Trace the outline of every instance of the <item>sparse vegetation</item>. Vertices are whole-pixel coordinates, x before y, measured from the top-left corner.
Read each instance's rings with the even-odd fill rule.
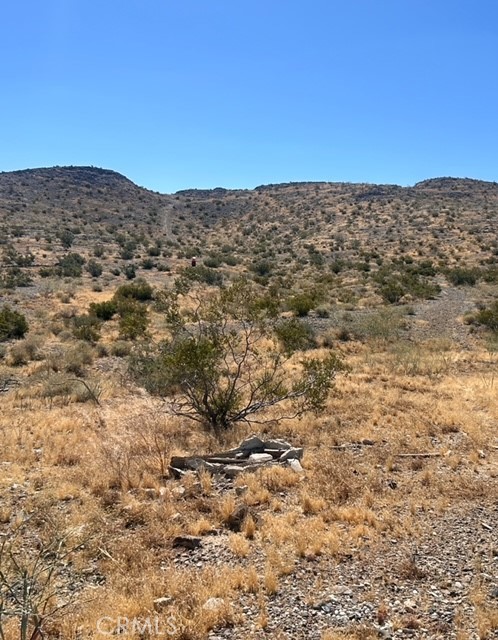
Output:
[[[212,634],[235,638],[321,635],[325,638],[376,638],[380,630],[440,637],[493,637],[498,624],[489,566],[496,527],[496,341],[497,187],[491,183],[442,179],[410,187],[316,184],[273,185],[248,191],[184,192],[168,197],[142,190],[112,172],[75,167],[0,175],[0,451],[0,540],[5,540],[0,615],[4,638],[19,638],[23,614],[27,638],[40,628],[46,638],[98,640],[98,623],[115,632],[115,615],[141,624],[135,636],[153,635],[146,625],[170,621],[173,640],[205,640]],[[268,440],[284,440],[305,451],[298,467],[276,462],[226,477],[205,469],[173,473],[171,458],[230,450],[255,431]],[[44,577],[53,568],[44,617],[18,602],[24,580],[39,555],[40,579],[31,594],[39,613]],[[350,618],[338,624],[333,614],[340,605]],[[175,546],[180,537],[200,546],[190,550]],[[61,229],[72,234],[70,247],[62,245]],[[9,552],[26,573],[12,571]],[[296,616],[284,616],[288,606],[298,608]],[[65,540],[59,551],[50,543]]]

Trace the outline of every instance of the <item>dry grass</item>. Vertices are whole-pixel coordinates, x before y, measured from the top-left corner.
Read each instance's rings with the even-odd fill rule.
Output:
[[[307,562],[337,562],[351,553],[365,553],[386,538],[412,541],[422,535],[429,519],[447,510],[457,510],[473,500],[490,501],[496,494],[496,425],[498,421],[494,375],[496,363],[482,344],[465,353],[447,342],[413,346],[385,340],[351,341],[335,345],[351,367],[351,374],[340,378],[323,414],[264,427],[269,436],[286,438],[305,449],[302,475],[280,466],[240,475],[230,488],[206,472],[192,473],[177,481],[169,477],[168,464],[171,455],[218,449],[220,445],[199,429],[168,414],[160,402],[128,383],[121,358],[107,356],[49,329],[70,306],[82,313],[91,301],[109,299],[113,284],[101,292],[92,292],[85,283],[74,290],[68,304],[46,292],[55,306],[48,312],[44,295],[25,304],[38,340],[20,344],[1,364],[0,376],[15,376],[19,384],[1,396],[0,433],[0,529],[5,533],[27,513],[38,512],[55,517],[62,531],[82,529],[89,532],[87,545],[78,551],[61,579],[64,585],[77,584],[80,605],[52,623],[51,634],[72,640],[78,637],[97,638],[97,622],[103,615],[145,619],[154,611],[154,599],[165,596],[173,598],[166,612],[175,619],[176,639],[203,640],[211,629],[242,624],[242,597],[257,605],[257,627],[272,629],[270,600],[282,594],[286,578]],[[498,613],[483,590],[473,594],[480,639],[490,638],[498,626]],[[197,565],[182,566],[182,556],[172,548],[173,538],[181,534],[202,536],[205,554]],[[77,375],[100,390],[98,404],[75,387],[65,387],[67,361],[80,368]],[[357,640],[375,636],[369,626],[324,633],[328,640]],[[423,579],[423,571],[412,557],[403,557],[396,571],[406,580]],[[231,446],[251,431],[243,425],[227,436],[223,446]],[[111,325],[103,332],[103,344],[112,346],[118,332]],[[434,458],[403,458],[408,453],[440,454]],[[387,605],[380,605],[376,616],[380,622],[388,617]],[[221,598],[220,607],[204,609],[209,598]],[[153,312],[152,329],[162,331],[159,315]],[[238,530],[230,531],[235,514],[242,514]]]

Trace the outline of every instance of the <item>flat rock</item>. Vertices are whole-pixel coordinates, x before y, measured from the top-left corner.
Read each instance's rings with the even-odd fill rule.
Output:
[[[273,460],[273,456],[271,454],[267,453],[253,453],[248,458],[249,462],[260,463],[264,463],[269,462]]]
[[[294,459],[301,460],[304,454],[304,448],[294,448],[292,447],[288,449],[280,456],[279,461],[284,461]]]
[[[155,599],[153,603],[154,609],[156,612],[160,612],[173,603],[173,598],[168,596],[166,596]]]

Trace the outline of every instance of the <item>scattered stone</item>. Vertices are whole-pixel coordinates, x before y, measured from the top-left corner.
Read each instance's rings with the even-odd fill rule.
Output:
[[[173,603],[173,598],[168,596],[158,598],[153,601],[154,610],[157,612],[161,612],[166,608]]]
[[[240,497],[241,496],[248,492],[248,487],[247,485],[243,485],[241,486],[235,487],[235,491],[236,495]]]
[[[225,523],[227,527],[232,531],[236,532],[240,532],[242,528],[244,521],[248,515],[249,511],[247,505],[239,505],[226,521]]]
[[[225,605],[225,600],[222,598],[214,597],[210,597],[204,604],[202,608],[207,611],[216,611]]]
[[[304,470],[299,461],[300,460],[294,459],[289,460],[289,465],[292,470],[297,473],[303,474]]]

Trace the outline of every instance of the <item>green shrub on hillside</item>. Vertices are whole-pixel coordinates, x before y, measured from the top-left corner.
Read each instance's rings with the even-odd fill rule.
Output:
[[[19,339],[23,337],[28,330],[28,324],[24,315],[11,309],[7,304],[0,311],[0,342],[6,341],[12,339]]]

